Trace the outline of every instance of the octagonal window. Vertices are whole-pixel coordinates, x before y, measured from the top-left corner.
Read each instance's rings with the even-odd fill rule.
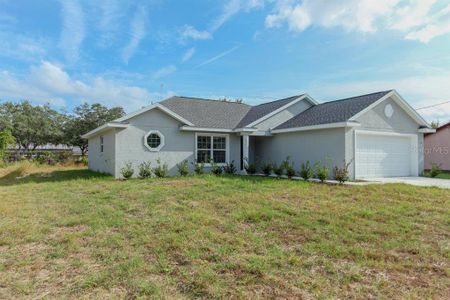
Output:
[[[144,141],[145,146],[151,151],[159,151],[164,145],[164,137],[160,132],[156,130],[152,130],[145,136]]]

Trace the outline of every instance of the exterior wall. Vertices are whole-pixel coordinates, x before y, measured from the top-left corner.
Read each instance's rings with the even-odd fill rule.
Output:
[[[188,160],[192,172],[192,166],[191,162],[195,162],[195,149],[196,145],[195,132],[190,132],[180,131],[179,127],[183,124],[158,109],[154,109],[128,120],[130,124],[128,128],[117,133],[116,164],[114,173],[116,177],[120,177],[120,170],[127,162],[131,162],[135,170],[135,176],[137,176],[139,164],[145,161],[151,162],[152,167],[156,167],[158,157],[162,163],[168,163],[169,171],[169,176],[177,175],[177,169],[176,165],[184,160]],[[151,130],[157,130],[164,135],[165,144],[159,152],[152,152],[144,146],[144,136]],[[229,147],[229,161],[234,161],[238,169],[240,158],[240,137],[236,135],[230,135],[228,139]]]
[[[89,169],[93,171],[111,174],[114,175],[115,173],[115,149],[116,145],[115,140],[115,131],[116,130],[112,129],[102,135],[98,135],[88,140],[88,150],[89,148],[88,163]],[[104,151],[100,153],[100,137],[103,136]]]
[[[418,148],[412,149],[414,151],[414,155],[418,156],[419,175],[424,170],[423,134],[418,133],[419,126],[393,99],[387,99],[357,119],[361,126],[354,128],[347,128],[345,134],[345,146],[346,144],[345,158],[347,162],[354,161],[354,152],[355,130],[360,131],[374,131],[394,133],[412,134],[416,134],[418,138]],[[394,112],[391,118],[387,118],[384,113],[385,107],[388,103],[392,105]],[[355,165],[353,162],[349,169],[351,177],[354,180]]]
[[[425,169],[431,169],[432,163],[440,164],[442,169],[450,171],[450,126],[448,126],[439,130],[435,133],[426,135],[424,139],[425,149]]]
[[[299,170],[302,163],[309,161],[311,166],[318,161],[324,162],[326,159],[330,169],[330,176],[332,176],[331,169],[337,165],[342,167],[345,155],[345,130],[342,128],[337,128],[333,129],[328,129],[305,131],[286,133],[282,133],[269,137],[259,137],[255,138],[255,155],[259,163],[259,167],[263,163],[271,161],[279,165],[288,155],[294,163],[295,170]]]
[[[284,110],[265,120],[255,126],[257,128],[261,130],[266,130],[274,128],[280,125],[288,120],[304,111],[312,106],[307,100],[302,100]]]

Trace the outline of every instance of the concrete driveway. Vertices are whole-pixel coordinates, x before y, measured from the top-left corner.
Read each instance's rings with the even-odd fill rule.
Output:
[[[419,186],[432,187],[432,186],[450,189],[450,180],[443,179],[439,179],[423,177],[393,177],[389,178],[372,178],[369,180],[373,182],[386,183],[402,183]]]

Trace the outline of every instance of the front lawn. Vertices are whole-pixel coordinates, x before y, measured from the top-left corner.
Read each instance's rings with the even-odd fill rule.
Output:
[[[216,177],[210,176],[162,179],[120,181],[82,169],[50,167],[43,169],[33,167],[28,170],[0,169],[0,298],[135,298],[358,298],[449,298],[450,291],[450,192],[444,189],[416,187],[404,185],[336,186],[258,177]],[[31,175],[15,179],[27,173]]]

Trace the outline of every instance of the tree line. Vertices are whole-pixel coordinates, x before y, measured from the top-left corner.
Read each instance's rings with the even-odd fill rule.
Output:
[[[108,108],[99,103],[91,104],[84,103],[74,108],[73,113],[59,112],[51,108],[49,104],[41,105],[34,105],[29,101],[16,102],[6,102],[0,105],[0,138],[1,148],[6,148],[6,143],[14,143],[19,150],[27,151],[34,151],[37,147],[49,144],[59,145],[78,146],[81,150],[83,156],[87,153],[88,149],[87,140],[82,139],[81,135],[86,133],[106,123],[121,117],[125,114],[122,107],[118,107]]]

